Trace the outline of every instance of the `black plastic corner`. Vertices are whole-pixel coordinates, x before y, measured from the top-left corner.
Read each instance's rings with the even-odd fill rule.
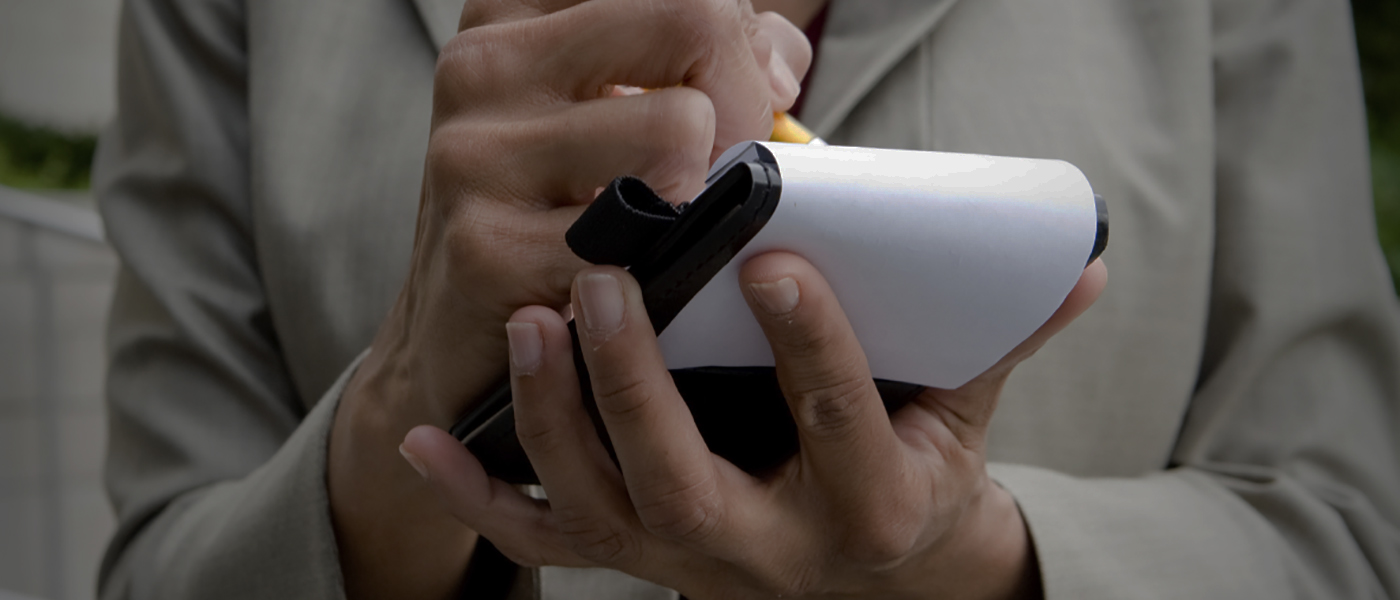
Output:
[[[1096,206],[1097,220],[1097,227],[1095,241],[1090,256],[1086,262],[1086,266],[1101,256],[1105,249],[1108,242],[1109,234],[1109,218],[1108,211],[1105,199],[1100,194],[1095,194],[1094,197]]]

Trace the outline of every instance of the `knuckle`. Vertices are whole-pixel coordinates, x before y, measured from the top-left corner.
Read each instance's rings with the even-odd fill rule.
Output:
[[[734,27],[735,23],[739,22],[743,14],[741,9],[742,3],[731,0],[690,0],[683,3],[694,19],[699,19],[708,25],[707,30],[711,33],[740,31]]]
[[[529,453],[543,456],[557,454],[563,445],[559,428],[552,423],[544,422],[540,419],[524,417],[524,411],[516,411],[516,434],[522,448]]]
[[[523,173],[528,172],[521,163],[530,159],[530,152],[554,142],[546,127],[533,120],[512,121],[484,118],[479,115],[452,115],[436,123],[430,135],[426,156],[425,177],[428,188],[435,195],[443,190],[472,191],[477,195],[510,201],[523,208],[539,202],[539,193]]]
[[[592,381],[595,399],[599,411],[609,422],[621,424],[631,423],[645,416],[645,408],[650,400],[646,380],[628,374],[600,373]]]
[[[718,534],[723,517],[723,505],[714,478],[706,473],[682,478],[678,481],[672,479],[656,485],[656,489],[640,488],[635,495],[646,500],[638,502],[636,508],[639,519],[647,530],[663,538],[700,544],[710,541]]]
[[[489,131],[479,131],[479,127],[471,127],[459,119],[438,124],[430,136],[426,156],[426,174],[433,189],[442,184],[460,186],[469,182],[479,171],[476,167],[482,164],[491,153],[488,148],[495,143],[494,135]]]
[[[501,199],[516,199],[529,196],[529,186],[525,185],[517,167],[509,158],[521,153],[522,137],[530,130],[510,123],[479,118],[475,115],[451,115],[438,118],[431,131],[425,158],[425,193],[435,201],[443,194],[471,195]]]
[[[528,245],[522,242],[516,219],[497,214],[489,206],[463,206],[457,209],[445,234],[446,254],[454,272],[459,273],[463,281],[471,281],[472,285],[486,287],[502,292],[520,289],[521,274],[512,265],[520,265],[522,254],[528,250]]]
[[[690,0],[679,2],[666,2],[664,10],[655,24],[670,44],[672,51],[678,53],[681,59],[688,63],[699,63],[712,54],[729,24],[727,12],[737,14],[737,4],[731,0]],[[736,5],[727,11],[725,4]]]
[[[479,42],[480,37],[478,28],[460,32],[448,41],[439,53],[435,66],[434,77],[435,100],[442,99],[447,92],[455,93],[461,89],[470,89],[473,78],[483,63],[481,55],[482,47]]]
[[[448,254],[455,265],[464,266],[470,265],[474,275],[482,276],[490,274],[499,261],[495,260],[495,254],[510,247],[506,242],[510,236],[494,217],[484,213],[490,212],[486,207],[476,206],[459,206],[454,212],[452,221],[446,233],[445,239]]]
[[[531,304],[559,306],[567,303],[572,274],[579,267],[570,260],[561,261],[559,257],[568,255],[561,236],[551,236],[549,227],[542,227],[533,213],[516,210],[510,203],[488,199],[479,193],[442,212],[448,220],[441,243],[443,251],[457,281],[465,282],[477,289],[495,290],[494,297],[502,301],[500,318],[506,317],[517,308]]]
[[[434,73],[434,99],[438,109],[444,101],[453,106],[476,100],[479,91],[489,91],[518,77],[517,53],[512,48],[511,37],[516,27],[509,25],[489,25],[466,29],[458,33],[447,43],[439,54]]]
[[[763,590],[770,596],[778,598],[800,598],[812,595],[817,589],[824,569],[816,563],[803,563],[794,564],[771,564],[764,568],[755,569],[754,576],[759,588]]]
[[[549,3],[538,0],[471,0],[465,5],[458,23],[458,30],[498,23],[533,18],[548,14],[551,10]]]
[[[494,20],[501,7],[499,2],[491,1],[474,0],[466,3],[460,16],[457,29],[461,31],[484,25]]]
[[[820,440],[844,437],[859,419],[861,408],[871,387],[871,382],[855,376],[837,378],[812,387],[798,390],[793,394],[794,413],[800,429]]]
[[[635,562],[639,556],[639,549],[635,539],[631,532],[612,523],[582,511],[564,508],[556,508],[554,512],[558,531],[568,542],[575,553],[586,560],[603,565],[624,566]]]

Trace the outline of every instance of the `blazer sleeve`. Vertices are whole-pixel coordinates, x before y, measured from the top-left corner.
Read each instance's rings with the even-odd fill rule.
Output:
[[[992,475],[1018,499],[1033,537],[1047,598],[1400,598],[1400,314],[1374,232],[1364,117],[1351,19],[1345,1],[1227,0],[1213,6],[1216,131],[1216,245],[1206,349],[1193,401],[1167,470],[1133,479],[1082,479],[1033,468],[994,464]]]
[[[108,329],[109,450],[105,481],[120,523],[100,569],[100,596],[105,599],[136,598],[341,598],[343,591],[325,484],[326,438],[345,375],[308,414],[284,367],[259,275],[252,238],[249,200],[247,53],[242,0],[126,0],[120,18],[118,115],[100,143],[96,177],[100,204],[111,242],[123,260]]]

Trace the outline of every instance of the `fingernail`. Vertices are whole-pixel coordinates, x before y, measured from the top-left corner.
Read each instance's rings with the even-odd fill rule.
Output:
[[[510,359],[512,368],[517,375],[529,376],[533,374],[541,363],[542,351],[542,338],[538,325],[532,322],[507,322],[506,329],[508,338]]]
[[[750,289],[758,304],[766,311],[774,315],[782,315],[792,312],[798,305],[800,298],[799,288],[794,278],[786,277],[775,282],[749,284]]]
[[[410,452],[400,443],[398,450],[403,457],[425,481],[429,480],[429,474],[425,465],[420,458]]]
[[[609,273],[591,273],[582,277],[579,283],[579,294],[584,325],[593,341],[604,341],[622,327],[625,308],[621,286],[617,279]]]

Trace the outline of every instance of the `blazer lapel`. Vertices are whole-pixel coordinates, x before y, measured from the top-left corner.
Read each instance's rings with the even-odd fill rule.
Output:
[[[861,100],[948,12],[957,0],[883,0],[877,3],[866,0],[833,0],[821,43],[817,69],[810,83],[802,118],[818,135],[829,135]]]
[[[823,37],[818,68],[810,84],[802,119],[820,135],[829,135],[859,102],[947,13],[958,0],[832,0],[831,12]],[[465,0],[412,0],[432,42],[439,50],[457,33],[456,29]]]
[[[457,32],[457,27],[465,2],[464,0],[412,0],[427,32],[435,47],[440,50]]]

